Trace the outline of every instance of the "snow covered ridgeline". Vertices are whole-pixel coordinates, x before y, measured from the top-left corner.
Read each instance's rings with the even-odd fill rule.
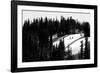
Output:
[[[83,48],[85,48],[85,40],[84,33],[79,33],[81,34],[76,34],[66,35],[59,38],[57,40],[53,41],[53,46],[58,47],[61,39],[62,41],[63,39],[64,43],[65,51],[69,50],[68,49],[68,48],[72,50],[72,54],[76,54],[80,52],[80,47],[81,49],[80,45],[81,47],[81,41],[83,41]]]

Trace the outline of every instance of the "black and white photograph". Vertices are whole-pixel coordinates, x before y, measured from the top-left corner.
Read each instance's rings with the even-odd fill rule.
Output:
[[[43,11],[38,11],[24,10],[22,11],[23,15],[22,38],[22,55],[23,53],[22,60],[23,62],[40,61],[48,61],[65,60],[75,60],[90,59],[90,40],[90,15],[89,13],[69,12],[65,12]]]
[[[17,1],[19,2],[12,2],[12,12],[12,56],[12,71],[22,71],[28,71],[47,70],[64,69],[79,68],[92,67],[96,67],[97,65],[97,54],[96,56],[97,48],[97,44],[96,46],[97,40],[97,30],[96,32],[97,24],[97,17],[96,10],[97,10],[96,6],[89,5],[85,5],[65,4],[50,3],[34,2],[27,2],[21,1],[23,2]]]

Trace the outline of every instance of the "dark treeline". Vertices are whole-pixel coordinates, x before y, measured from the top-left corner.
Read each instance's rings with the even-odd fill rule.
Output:
[[[64,50],[65,50],[64,45],[64,40],[61,40],[59,46],[57,47],[53,46],[53,35],[57,34],[57,38],[58,38],[65,35],[75,34],[80,33],[84,33],[86,38],[87,37],[91,36],[90,35],[90,26],[88,22],[84,22],[80,23],[80,22],[76,20],[71,17],[66,19],[62,16],[61,15],[61,19],[60,21],[56,19],[49,19],[46,17],[43,19],[42,17],[38,19],[33,19],[33,20],[31,23],[30,20],[26,20],[24,23],[22,31],[22,38],[23,54],[23,62],[32,61],[38,61],[55,60],[63,60],[66,53]],[[71,49],[70,51],[69,49],[67,53],[68,55],[67,59],[72,59]],[[81,49],[80,57],[82,60],[82,52],[83,52]],[[88,42],[87,40],[89,39],[86,39],[86,42]],[[89,54],[85,54],[86,56]],[[85,50],[86,52],[88,51],[86,50]],[[82,42],[81,43],[82,45]],[[86,45],[87,47],[87,44]]]

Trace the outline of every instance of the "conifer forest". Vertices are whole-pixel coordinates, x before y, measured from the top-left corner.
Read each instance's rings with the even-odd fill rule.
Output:
[[[39,17],[41,18],[34,18],[34,16],[32,21],[29,19],[25,20],[22,27],[22,60],[23,62],[44,61],[50,61],[69,60],[77,60],[90,59],[90,23],[86,21],[81,22],[76,19],[75,19],[71,16],[66,18],[62,16],[60,20],[46,17],[45,18]]]

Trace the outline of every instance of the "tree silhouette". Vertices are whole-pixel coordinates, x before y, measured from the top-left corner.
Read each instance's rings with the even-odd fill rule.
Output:
[[[52,60],[64,60],[64,52],[65,48],[64,45],[64,41],[62,40],[61,39],[58,47],[54,47],[53,45],[53,47]]]
[[[83,30],[85,34],[85,37],[90,37],[90,24],[87,22],[83,22]]]
[[[89,59],[90,57],[90,46],[88,41],[88,37],[86,37],[85,40],[85,59]]]
[[[83,45],[83,41],[81,41],[81,45],[80,48],[81,46],[80,53],[79,59],[80,57],[80,59],[84,59],[84,52]]]

